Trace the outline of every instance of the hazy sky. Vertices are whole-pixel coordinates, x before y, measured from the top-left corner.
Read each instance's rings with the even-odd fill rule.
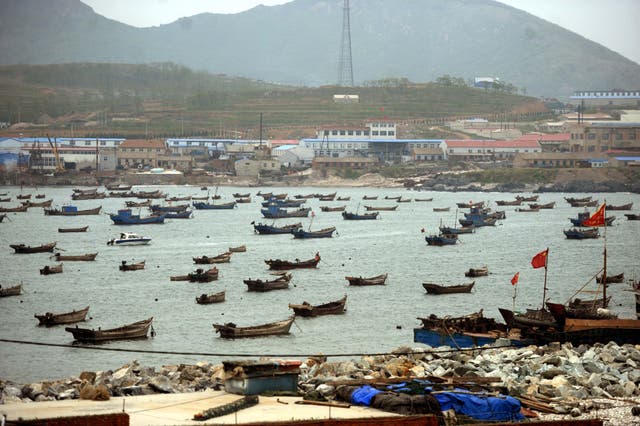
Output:
[[[606,47],[640,64],[640,26],[637,21],[640,16],[640,0],[500,0],[501,2],[525,11],[581,35]],[[81,0],[93,8],[96,13],[127,24],[139,27],[155,26],[172,22],[180,18],[205,12],[218,13],[239,13],[260,4],[275,5],[287,3],[292,0]],[[358,24],[352,21],[352,26]]]

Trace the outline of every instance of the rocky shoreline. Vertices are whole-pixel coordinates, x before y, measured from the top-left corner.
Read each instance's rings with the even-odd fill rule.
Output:
[[[580,346],[574,347],[569,343],[519,348],[483,348],[459,351],[455,350],[401,347],[387,355],[365,356],[357,360],[330,362],[320,356],[308,358],[301,366],[297,384],[300,391],[306,397],[334,399],[340,383],[364,384],[409,377],[418,379],[453,378],[455,383],[464,382],[482,384],[487,390],[535,401],[544,401],[544,405],[552,408],[544,418],[572,418],[608,417],[607,425],[640,424],[640,417],[632,417],[631,409],[640,405],[640,345],[618,345],[612,342],[606,345]],[[108,399],[112,396],[129,396],[165,393],[197,392],[206,389],[224,390],[225,371],[222,364],[198,363],[194,365],[169,365],[158,368],[142,365],[136,360],[113,371],[82,372],[78,377],[27,384],[19,384],[0,380],[0,403],[4,404],[73,399]]]

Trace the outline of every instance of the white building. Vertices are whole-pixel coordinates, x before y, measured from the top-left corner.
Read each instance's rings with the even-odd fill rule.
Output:
[[[314,151],[312,148],[295,145],[284,145],[272,150],[273,155],[280,163],[282,165],[286,167],[292,167],[309,166],[312,164],[314,157]]]

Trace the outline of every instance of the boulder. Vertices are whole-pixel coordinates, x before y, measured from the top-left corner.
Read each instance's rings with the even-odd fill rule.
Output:
[[[161,376],[156,376],[152,378],[149,382],[148,386],[158,392],[165,393],[171,393],[175,392],[169,379],[165,376],[159,375]]]
[[[84,371],[80,374],[79,378],[81,381],[85,381],[89,383],[93,384],[96,378],[97,374],[96,372]]]

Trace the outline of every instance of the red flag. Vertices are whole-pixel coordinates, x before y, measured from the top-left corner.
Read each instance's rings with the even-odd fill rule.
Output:
[[[594,213],[587,219],[582,222],[582,226],[589,227],[605,226],[605,209],[606,203],[603,203],[598,209],[595,213]]]
[[[545,267],[546,269],[547,263],[548,249],[546,249],[546,250],[539,253],[534,256],[531,261],[531,264],[533,268],[538,268]]]
[[[516,285],[518,283],[519,277],[519,272],[515,272],[517,273],[512,277],[511,282],[512,285]]]

